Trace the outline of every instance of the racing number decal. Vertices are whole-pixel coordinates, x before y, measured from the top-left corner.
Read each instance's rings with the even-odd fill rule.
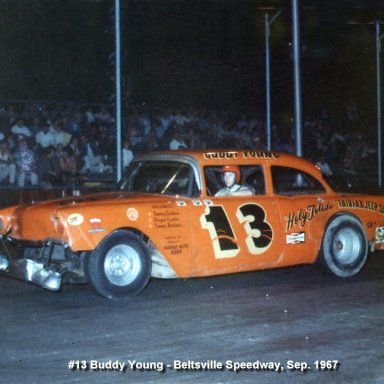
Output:
[[[205,212],[201,217],[201,224],[203,229],[208,229],[213,243],[215,258],[223,258],[234,257],[239,253],[240,249],[237,243],[236,238],[223,206],[207,206]],[[249,252],[256,255],[265,252],[270,246],[272,241],[273,233],[271,226],[266,221],[266,215],[264,209],[260,206],[256,204],[244,204],[238,208],[236,215],[240,223],[244,225],[244,230],[248,236],[245,241]]]
[[[235,236],[230,223],[222,206],[208,206],[204,215],[201,216],[201,224],[204,229],[208,229],[213,243],[215,258],[227,258],[236,256],[239,251]]]
[[[251,254],[260,254],[266,251],[270,247],[273,233],[270,225],[265,221],[266,217],[265,211],[259,205],[253,204],[247,204],[240,206],[236,214],[240,223],[245,223],[244,227],[247,234],[246,243],[248,249]]]

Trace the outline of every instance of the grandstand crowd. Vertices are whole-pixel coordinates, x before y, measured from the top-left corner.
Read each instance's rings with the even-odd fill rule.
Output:
[[[81,106],[70,103],[59,104],[13,101],[0,103],[0,186],[6,187],[13,186],[19,187],[32,186],[47,188],[80,184],[86,181],[108,178],[113,181],[116,167],[116,126],[112,109],[104,105]],[[266,126],[263,114],[247,113],[241,114],[198,111],[192,109],[159,111],[139,109],[130,113],[124,121],[123,130],[122,167],[127,167],[136,154],[154,150],[191,148],[189,149],[212,148],[266,149]],[[341,173],[357,177],[360,172],[365,172],[376,151],[374,137],[369,136],[366,129],[359,129],[358,109],[348,105],[342,122],[336,121],[326,109],[322,108],[318,114],[310,119],[305,120],[303,128],[303,144],[304,156],[317,163],[326,175]],[[295,153],[293,121],[288,119],[274,124],[272,128],[272,150]],[[373,126],[369,132],[375,132]]]

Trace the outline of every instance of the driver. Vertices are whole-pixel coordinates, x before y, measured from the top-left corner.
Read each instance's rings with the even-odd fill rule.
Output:
[[[224,182],[225,186],[216,193],[215,196],[249,196],[253,194],[252,190],[248,187],[240,184],[241,172],[238,166],[232,165],[223,166],[221,170],[223,182]]]

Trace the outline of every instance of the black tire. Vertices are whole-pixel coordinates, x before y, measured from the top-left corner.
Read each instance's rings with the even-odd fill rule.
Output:
[[[109,235],[95,250],[89,253],[86,267],[88,282],[98,293],[107,298],[116,299],[129,295],[135,295],[142,291],[147,284],[151,274],[151,263],[147,248],[143,242],[137,235],[125,230],[118,230]]]
[[[349,277],[357,274],[362,268],[366,261],[368,253],[368,241],[363,227],[359,220],[355,217],[347,214],[342,214],[333,218],[326,227],[324,234],[320,253],[318,263],[327,272],[329,272],[339,277]]]

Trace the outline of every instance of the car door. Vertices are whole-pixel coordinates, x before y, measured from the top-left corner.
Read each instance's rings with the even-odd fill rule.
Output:
[[[282,245],[278,240],[281,227],[278,209],[274,198],[265,195],[265,186],[260,188],[260,180],[256,189],[252,184],[252,178],[260,177],[261,167],[241,167],[244,178],[255,192],[252,196],[226,196],[222,197],[214,196],[211,190],[218,190],[219,181],[207,183],[207,187],[212,195],[202,201],[202,208],[198,215],[193,215],[192,225],[194,257],[193,263],[195,275],[204,275],[235,272],[272,267],[277,264],[282,256]],[[205,171],[206,176],[211,171],[211,176],[215,174],[215,169]],[[212,180],[218,179],[220,176],[214,176]]]
[[[330,214],[333,212],[334,205],[331,200],[327,198],[326,191],[321,182],[309,174],[301,170],[290,167],[276,166],[272,166],[271,170],[272,182],[277,204],[279,208],[279,214],[282,219],[282,236],[284,260],[284,265],[312,262],[316,257],[318,253],[322,238],[322,233]]]

